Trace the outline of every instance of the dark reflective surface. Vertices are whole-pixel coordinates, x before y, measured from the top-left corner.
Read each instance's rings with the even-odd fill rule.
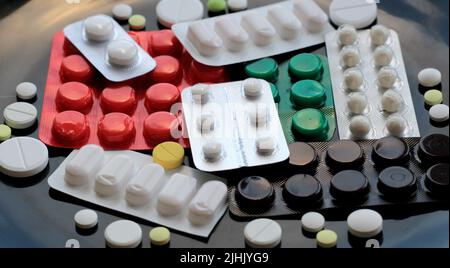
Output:
[[[0,247],[64,247],[67,239],[77,239],[82,247],[105,247],[103,233],[107,224],[120,218],[135,220],[142,225],[144,237],[143,247],[150,247],[147,235],[153,224],[74,199],[49,189],[46,178],[63,160],[70,151],[50,148],[51,161],[48,168],[40,175],[27,180],[8,178],[0,174]],[[0,0],[0,61],[1,65],[0,80],[0,106],[1,110],[8,104],[16,101],[15,86],[22,81],[31,81],[37,84],[39,89],[38,97],[34,103],[40,111],[46,79],[51,40],[54,33],[61,30],[66,24],[96,13],[109,13],[112,7],[117,1],[80,0],[81,4],[67,4],[66,0],[26,1],[20,0],[16,1]],[[448,20],[449,0],[381,0],[378,22],[399,31],[410,85],[422,136],[432,133],[444,133],[448,136],[448,126],[431,125],[417,80],[417,73],[424,67],[434,67],[440,69],[443,75],[442,89],[445,97],[445,103],[448,104],[448,75],[449,71],[448,52]],[[382,247],[449,247],[449,215],[446,207],[424,206],[411,209],[405,208],[379,212],[385,217]],[[226,214],[209,239],[201,239],[173,232],[171,247],[232,247],[236,248],[245,246],[242,234],[246,222],[236,221]],[[282,247],[315,247],[315,240],[308,238],[302,234],[299,220],[278,220],[283,229]],[[99,224],[95,233],[90,235],[78,234],[73,221],[74,213],[85,207],[91,208],[99,212]],[[336,231],[339,236],[339,247],[350,247],[345,220],[349,213],[334,213],[326,215],[328,228]],[[158,29],[154,9],[156,1],[152,0],[120,1],[132,4],[136,13],[144,14],[147,18],[147,29]],[[27,131],[13,131],[13,135],[25,135],[38,136],[35,128]],[[261,5],[273,2],[266,0],[249,0],[251,6]],[[312,50],[324,55],[325,49],[320,45]],[[330,0],[318,0],[323,7],[327,7]],[[243,176],[239,178],[229,177],[229,179],[240,180]]]

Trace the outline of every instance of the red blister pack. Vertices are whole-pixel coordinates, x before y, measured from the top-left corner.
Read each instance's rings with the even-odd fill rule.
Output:
[[[196,62],[183,48],[170,29],[161,31],[129,32],[130,36],[156,60],[157,66],[151,73],[124,82],[114,83],[106,80],[77,50],[64,36],[62,32],[56,33],[53,40],[48,75],[39,127],[39,139],[49,146],[68,148],[79,148],[86,144],[98,144],[107,149],[117,149],[144,150],[151,149],[161,142],[175,140],[185,147],[189,147],[189,140],[182,137],[173,139],[173,133],[181,133],[183,120],[180,110],[176,112],[170,110],[173,104],[179,103],[181,90],[197,83],[219,83],[229,81],[224,67],[209,67]]]

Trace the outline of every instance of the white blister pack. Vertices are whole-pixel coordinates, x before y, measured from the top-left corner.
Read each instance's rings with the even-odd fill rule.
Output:
[[[198,84],[182,91],[182,98],[183,112],[191,146],[194,163],[198,169],[209,172],[235,169],[246,166],[246,167],[266,165],[280,162],[286,160],[289,156],[289,151],[272,95],[269,83],[259,79],[250,78],[243,81],[210,85]]]
[[[87,145],[78,150],[74,150],[47,180],[51,188],[79,199],[104,207],[127,214],[186,233],[202,237],[208,237],[227,209],[227,187],[224,179],[184,166],[166,172],[160,165],[153,163],[152,157],[132,151],[105,151],[97,145]]]
[[[64,28],[64,34],[70,41],[87,59],[104,77],[113,82],[119,82],[131,79],[145,74],[153,70],[156,66],[154,59],[139,46],[123,29],[115,20],[108,16],[100,14],[89,17],[84,20],[73,23]]]
[[[313,0],[296,0],[287,1],[258,8],[192,22],[179,23],[172,26],[172,30],[193,58],[200,63],[211,66],[223,66],[272,56],[324,43],[324,34],[333,30],[326,14]]]
[[[334,96],[339,135],[340,139],[378,139],[390,135],[402,137],[420,137],[419,130],[398,36],[396,32],[381,25],[375,25],[371,29],[357,32],[353,26],[343,25],[336,31],[328,33],[325,38]]]

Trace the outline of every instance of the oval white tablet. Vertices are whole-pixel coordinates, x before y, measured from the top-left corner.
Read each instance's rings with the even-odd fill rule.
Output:
[[[98,222],[98,216],[96,212],[90,209],[85,209],[78,211],[74,216],[74,220],[77,227],[83,229],[88,229],[92,228],[96,226]]]
[[[367,136],[367,135],[370,131],[372,127],[370,120],[365,116],[361,115],[356,115],[358,116],[355,116],[350,119],[349,128],[353,136],[357,138],[363,138]]]
[[[448,120],[449,120],[449,108],[447,105],[443,104],[438,104],[433,106],[432,106],[429,111],[429,115],[432,121],[433,120],[435,122],[444,122]]]
[[[429,87],[433,87],[439,85],[441,82],[442,76],[440,71],[434,68],[428,68],[421,70],[418,75],[418,78],[419,82],[422,86]]]
[[[204,17],[204,7],[201,1],[197,0],[162,0],[157,3],[156,9],[156,14],[159,22],[164,26],[170,29],[172,25],[178,23],[198,20]]]
[[[346,88],[347,89],[351,91],[356,91],[360,90],[364,83],[364,76],[361,70],[357,68],[349,68],[351,69],[347,69],[344,73],[344,84]]]
[[[192,85],[191,91],[192,97],[195,103],[200,104],[204,104],[208,102],[209,98],[209,85],[205,84],[197,84],[193,86]]]
[[[177,173],[172,176],[167,184],[163,188],[159,194],[157,200],[157,209],[160,214],[164,216],[173,216],[179,214],[182,210],[188,203],[191,199],[195,193],[197,185],[197,181],[195,178],[181,174]]]
[[[263,85],[261,79],[249,78],[243,81],[243,85],[244,95],[247,97],[252,98],[259,97],[262,93]]]
[[[341,60],[344,67],[348,67],[349,68],[357,66],[361,61],[360,54],[360,53],[357,47],[355,46],[347,46],[343,47],[340,53],[341,57]]]
[[[269,22],[266,18],[262,17],[257,13],[253,11],[243,14],[242,17],[241,26],[246,30],[250,37],[257,46],[267,46],[271,44],[276,34],[276,32],[274,28]]]
[[[116,40],[107,45],[108,58],[109,62],[114,65],[124,66],[128,66],[133,64],[137,60],[138,50],[136,44],[126,40]]]
[[[267,136],[265,137],[261,137],[256,140],[256,146],[257,152],[261,155],[270,155],[275,151],[276,147],[276,141],[273,137]]]
[[[107,245],[112,248],[135,248],[139,246],[142,240],[142,230],[140,226],[136,223],[128,220],[118,220],[108,225],[105,230],[104,234]]]
[[[227,186],[223,183],[219,181],[209,181],[204,183],[192,200],[189,205],[188,219],[192,223],[196,225],[204,225],[209,223],[213,218],[221,207],[225,204],[227,197]]]
[[[223,147],[222,143],[218,142],[206,142],[202,147],[202,151],[205,159],[209,161],[217,161],[221,157],[223,149]]]
[[[9,105],[4,109],[3,115],[6,124],[10,127],[14,129],[25,129],[33,126],[36,121],[37,115],[37,109],[31,104],[24,102],[17,102]]]
[[[95,182],[95,192],[101,196],[111,196],[117,194],[121,190],[122,190],[125,184],[134,174],[134,167],[133,160],[129,157],[125,155],[117,155],[108,161],[105,166],[101,169],[97,175]]]
[[[304,214],[301,219],[302,228],[306,231],[312,233],[316,233],[324,229],[325,223],[325,219],[322,214],[315,212],[309,212],[305,214]]]
[[[34,176],[45,169],[48,163],[49,156],[47,147],[39,140],[29,137],[17,137],[5,141],[0,144],[0,171],[6,175],[11,177],[22,178]]]
[[[379,86],[386,89],[393,88],[395,84],[398,79],[398,74],[396,70],[394,68],[390,67],[383,67],[378,73],[377,77],[377,81]]]
[[[124,21],[128,20],[131,16],[133,11],[131,6],[126,4],[118,4],[113,7],[112,11],[114,18],[118,19],[116,20]]]
[[[280,225],[276,222],[272,220],[262,218],[264,219],[257,219],[250,222],[245,226],[244,233],[244,237],[247,245],[253,248],[273,248],[279,245],[281,241],[282,235],[282,230]]]
[[[382,106],[382,110],[386,112],[393,113],[397,112],[402,108],[403,104],[403,98],[397,91],[390,89],[383,94],[381,102]]]
[[[240,11],[247,9],[248,5],[248,1],[246,0],[228,0],[227,3],[228,9],[233,12]]]
[[[398,114],[391,114],[386,120],[386,128],[390,135],[397,136],[402,136],[405,131],[407,127],[407,123],[405,119],[405,118]]]
[[[309,31],[314,33],[321,32],[325,27],[328,22],[328,17],[324,11],[319,7],[315,1],[311,0],[303,0],[299,1],[294,1],[294,12],[305,28]]]
[[[100,42],[109,40],[113,36],[114,27],[113,22],[111,17],[104,15],[95,15],[87,18],[84,22],[84,29],[87,39],[92,41],[96,41]]]
[[[215,32],[208,27],[201,21],[195,22],[189,25],[188,30],[187,37],[197,49],[199,53],[205,56],[213,56],[217,54],[222,46],[222,40],[217,36]]]
[[[128,203],[134,206],[141,206],[149,203],[151,199],[161,187],[163,183],[164,168],[157,164],[147,164],[141,168],[137,174],[133,177],[127,185],[125,198]]]
[[[358,36],[355,27],[352,25],[345,24],[340,26],[337,31],[337,35],[338,43],[343,46],[352,45],[356,43]]]
[[[376,20],[377,16],[377,6],[376,1],[360,0],[333,0],[330,5],[329,12],[330,18],[334,24],[338,26],[346,24],[352,25],[358,29],[366,28],[372,24]]]
[[[227,49],[231,51],[236,52],[243,50],[247,44],[249,39],[249,36],[245,30],[237,23],[227,17],[222,17],[224,18],[218,20],[215,24],[215,30],[222,39]]]
[[[377,212],[373,210],[367,209],[360,209],[350,214],[347,220],[348,227],[350,233],[356,237],[361,238],[369,238],[374,237],[381,233],[383,228],[383,219],[381,215]]]
[[[386,43],[390,36],[390,29],[382,25],[376,25],[371,28],[370,33],[371,41],[374,46],[378,46],[386,44]]]
[[[104,152],[103,148],[97,145],[92,144],[83,146],[73,158],[66,164],[65,171],[65,175],[64,180],[70,185],[75,186],[84,185],[88,183],[90,179],[92,179],[102,166],[104,162]]]
[[[289,40],[296,38],[300,33],[302,27],[301,23],[295,16],[295,15],[288,10],[280,6],[274,6],[268,10],[267,17],[268,21],[272,24],[282,39]]]
[[[30,82],[23,82],[16,86],[16,93],[19,98],[23,100],[29,100],[34,98],[37,94],[37,89],[36,85]]]

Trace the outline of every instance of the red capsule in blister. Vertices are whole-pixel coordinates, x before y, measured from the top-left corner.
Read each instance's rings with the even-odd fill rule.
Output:
[[[171,84],[167,83],[159,83],[152,86],[146,91],[145,98],[145,105],[149,114],[157,111],[170,111],[172,105],[180,100],[180,93],[177,87]]]
[[[176,139],[172,135],[172,130],[178,128],[179,123],[177,117],[169,112],[161,111],[162,112],[157,112],[150,115],[145,119],[144,124],[144,136],[148,142],[152,145],[156,145],[163,142],[168,141],[172,141]]]
[[[62,60],[60,72],[61,79],[66,82],[74,81],[81,82],[88,82],[92,77],[94,73],[93,67],[89,64],[85,58],[79,55],[73,55],[66,57]]]
[[[135,91],[132,87],[128,86],[112,86],[104,89],[101,94],[100,100],[100,104],[102,109],[104,113],[119,112],[128,114],[132,114],[135,109],[137,104],[137,100]]]
[[[222,80],[225,75],[225,70],[223,67],[219,67],[209,66],[202,64],[194,60],[191,63],[189,70],[190,78],[194,83],[213,83]]]
[[[89,126],[85,115],[79,112],[75,111],[63,111],[65,112],[57,113],[53,121],[52,130],[53,137],[63,143],[73,142],[74,143],[80,143],[84,140],[89,136],[90,132]]]
[[[79,54],[79,52],[77,48],[66,38],[64,40],[63,46],[64,54],[67,56],[77,54]]]
[[[98,136],[101,142],[109,144],[116,144],[120,145],[129,143],[135,136],[136,131],[133,118],[123,113],[117,113],[116,112],[107,114],[99,121],[98,126]]]
[[[60,111],[72,110],[80,112],[85,114],[88,113],[92,106],[93,102],[93,97],[92,90],[86,85],[82,83],[78,82],[68,82],[61,85],[58,90],[56,97],[56,105]]]
[[[180,65],[179,61],[175,58],[171,56],[164,55],[153,58],[155,59],[157,65],[155,69],[150,73],[150,77],[154,83],[163,83],[165,82],[168,83],[178,84],[182,78],[183,72]]]
[[[152,56],[154,57],[162,55],[168,55],[179,58],[181,54],[182,50],[182,46],[181,44],[171,30],[162,30],[152,34],[149,39],[149,45],[151,52]]]

